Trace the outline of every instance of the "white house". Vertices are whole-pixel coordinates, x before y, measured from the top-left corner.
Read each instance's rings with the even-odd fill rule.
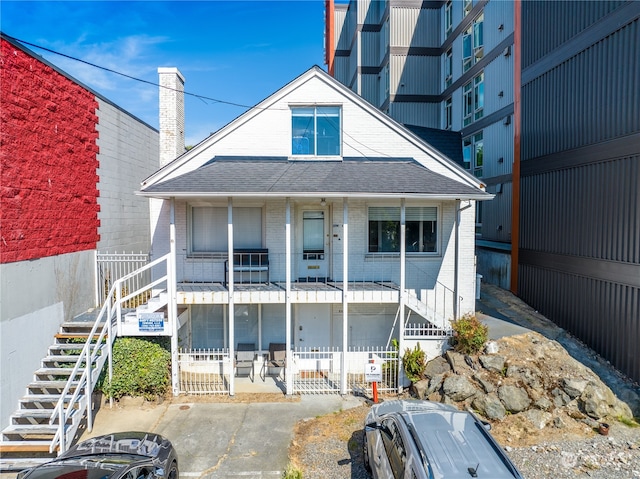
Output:
[[[432,356],[441,352],[450,330],[449,320],[475,310],[475,266],[474,249],[476,201],[492,199],[480,181],[320,69],[315,66],[145,180],[138,193],[153,200],[153,256],[166,264],[169,313],[161,328],[174,336],[174,358],[177,362],[179,336],[181,349],[200,352],[200,358],[220,359],[219,372],[229,394],[234,394],[234,380],[247,348],[252,379],[259,381],[271,370],[265,367],[270,350],[281,348],[287,365],[281,378],[287,393],[298,392],[305,383],[313,390],[325,387],[345,394],[368,361],[387,362],[377,351],[391,352],[396,339],[401,351],[418,343]],[[119,326],[122,333],[141,324],[137,319]],[[182,389],[178,372],[174,367],[174,393]]]

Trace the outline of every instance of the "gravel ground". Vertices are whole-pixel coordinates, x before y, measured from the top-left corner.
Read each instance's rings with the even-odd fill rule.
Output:
[[[507,452],[525,479],[580,479],[584,478],[609,479],[631,479],[640,478],[640,427],[631,428],[617,423],[612,425],[608,436],[596,435],[592,437],[573,440],[564,440],[554,443],[545,443],[524,447],[506,447]],[[362,422],[367,410],[364,406],[331,416],[313,419],[298,425],[290,453],[293,463],[302,470],[304,479],[364,479],[372,477],[365,471],[362,460]]]

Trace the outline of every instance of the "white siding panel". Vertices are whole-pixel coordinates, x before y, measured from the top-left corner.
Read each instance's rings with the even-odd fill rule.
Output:
[[[426,9],[403,7],[394,7],[390,16],[391,17],[390,34],[391,45],[399,47],[437,47],[440,43],[440,31],[439,10],[433,9]]]

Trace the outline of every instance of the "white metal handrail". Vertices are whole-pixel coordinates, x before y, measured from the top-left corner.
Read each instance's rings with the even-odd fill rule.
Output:
[[[60,454],[68,449],[66,425],[68,419],[75,415],[81,415],[87,410],[87,427],[91,432],[93,423],[91,404],[92,394],[105,361],[109,360],[109,382],[112,376],[112,345],[115,338],[113,331],[113,324],[114,318],[118,324],[122,321],[122,304],[132,297],[145,291],[168,279],[168,274],[138,289],[135,293],[131,293],[121,297],[122,285],[131,278],[164,262],[168,264],[172,254],[169,253],[114,281],[96,319],[81,353],[53,410],[49,423],[53,425],[57,418],[59,422],[58,429],[50,445],[50,452],[54,452],[58,446]],[[64,399],[75,385],[75,389],[66,407]],[[101,346],[106,338],[107,353],[105,354]],[[106,319],[99,333],[96,337],[102,319]],[[95,377],[93,377],[93,364],[96,365]],[[84,402],[81,394],[84,390]],[[80,367],[85,361],[85,368]],[[72,428],[74,434],[76,428]]]

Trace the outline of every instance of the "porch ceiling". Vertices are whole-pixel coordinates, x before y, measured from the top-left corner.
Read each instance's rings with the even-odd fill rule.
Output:
[[[176,197],[248,195],[295,196],[311,194],[329,196],[357,195],[378,196],[393,195],[469,199],[490,199],[492,196],[478,189],[468,186],[429,170],[411,158],[345,158],[341,161],[295,161],[284,158],[228,157],[216,157],[198,169],[173,179],[146,188],[140,194],[153,197]]]

